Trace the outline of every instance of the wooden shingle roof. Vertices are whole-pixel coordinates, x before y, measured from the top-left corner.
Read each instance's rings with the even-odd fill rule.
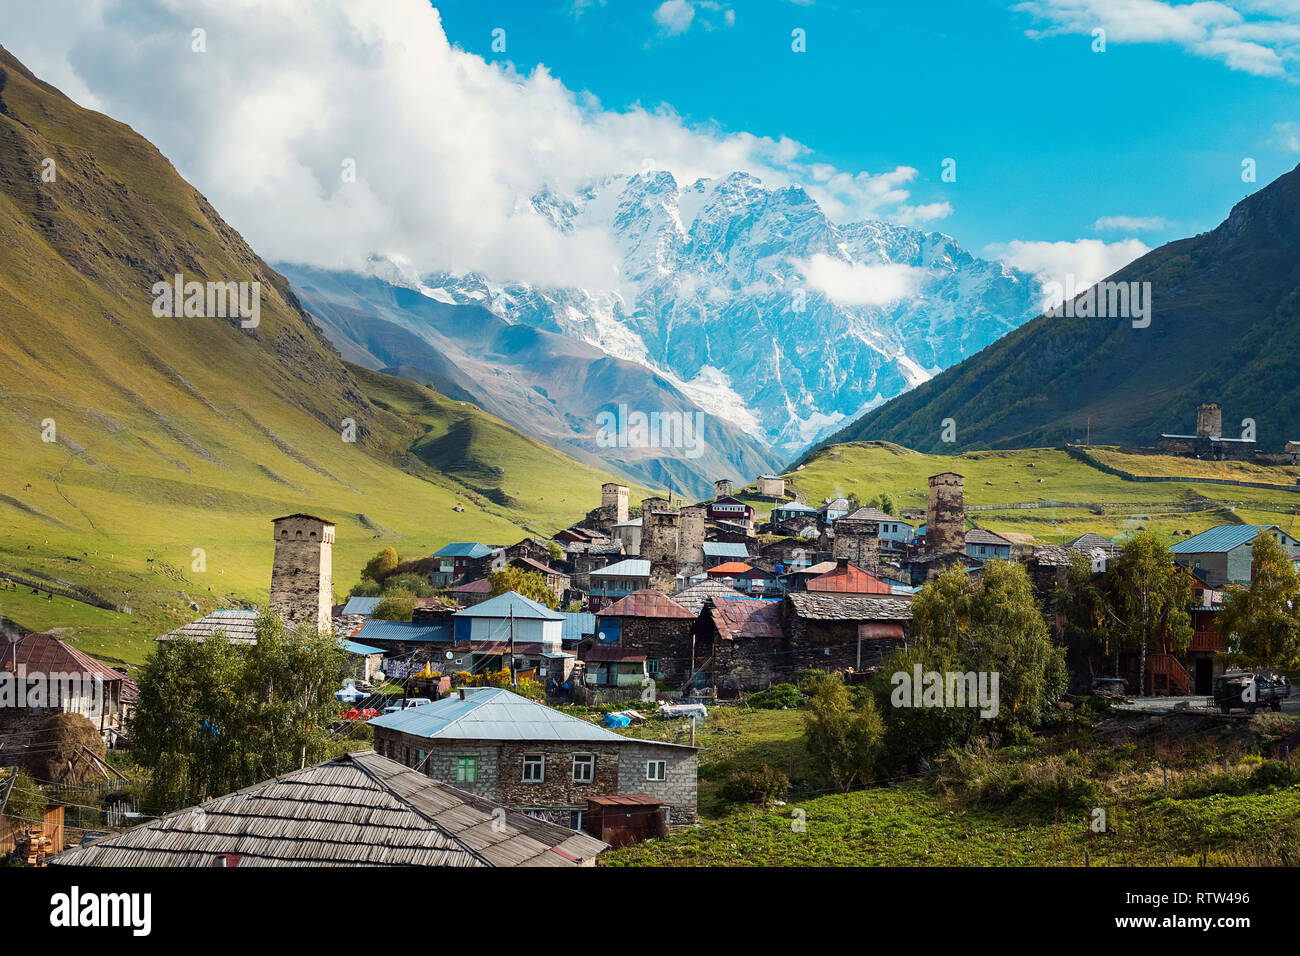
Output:
[[[237,866],[572,866],[591,860],[607,846],[593,837],[507,810],[502,820],[499,805],[439,782],[368,750],[352,753],[168,815],[54,857],[53,864],[94,867],[212,867],[221,854],[237,859]]]

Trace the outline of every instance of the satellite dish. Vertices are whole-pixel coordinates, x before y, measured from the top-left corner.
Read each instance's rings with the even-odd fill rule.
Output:
[[[445,658],[450,661],[454,656],[452,651],[445,652]]]

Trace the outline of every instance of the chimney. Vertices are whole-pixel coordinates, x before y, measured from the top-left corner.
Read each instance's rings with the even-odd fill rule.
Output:
[[[459,690],[459,696],[462,701],[466,699],[466,691],[464,687],[460,687]]]
[[[849,565],[849,559],[846,557],[841,557],[836,559],[837,570],[846,570]]]

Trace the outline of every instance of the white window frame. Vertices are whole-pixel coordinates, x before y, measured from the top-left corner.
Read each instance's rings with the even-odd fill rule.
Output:
[[[666,760],[648,760],[646,763],[646,781],[661,782],[666,781]],[[655,776],[653,771],[657,768],[660,772],[660,775]]]
[[[572,780],[576,783],[591,783],[595,782],[596,754],[592,753],[576,753],[573,755]],[[581,778],[578,773],[580,767],[587,768],[587,776]]]
[[[545,782],[545,754],[524,754],[521,773],[523,782],[528,783],[541,783]],[[539,775],[534,778],[529,776],[529,770],[530,766],[535,766],[539,767]]]

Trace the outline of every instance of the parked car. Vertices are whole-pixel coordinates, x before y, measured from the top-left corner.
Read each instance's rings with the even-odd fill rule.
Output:
[[[1213,687],[1213,701],[1225,715],[1238,706],[1243,708],[1252,715],[1260,705],[1265,705],[1274,711],[1279,711],[1283,700],[1289,697],[1291,690],[1289,682],[1285,676],[1272,671],[1228,671],[1215,679]]]

